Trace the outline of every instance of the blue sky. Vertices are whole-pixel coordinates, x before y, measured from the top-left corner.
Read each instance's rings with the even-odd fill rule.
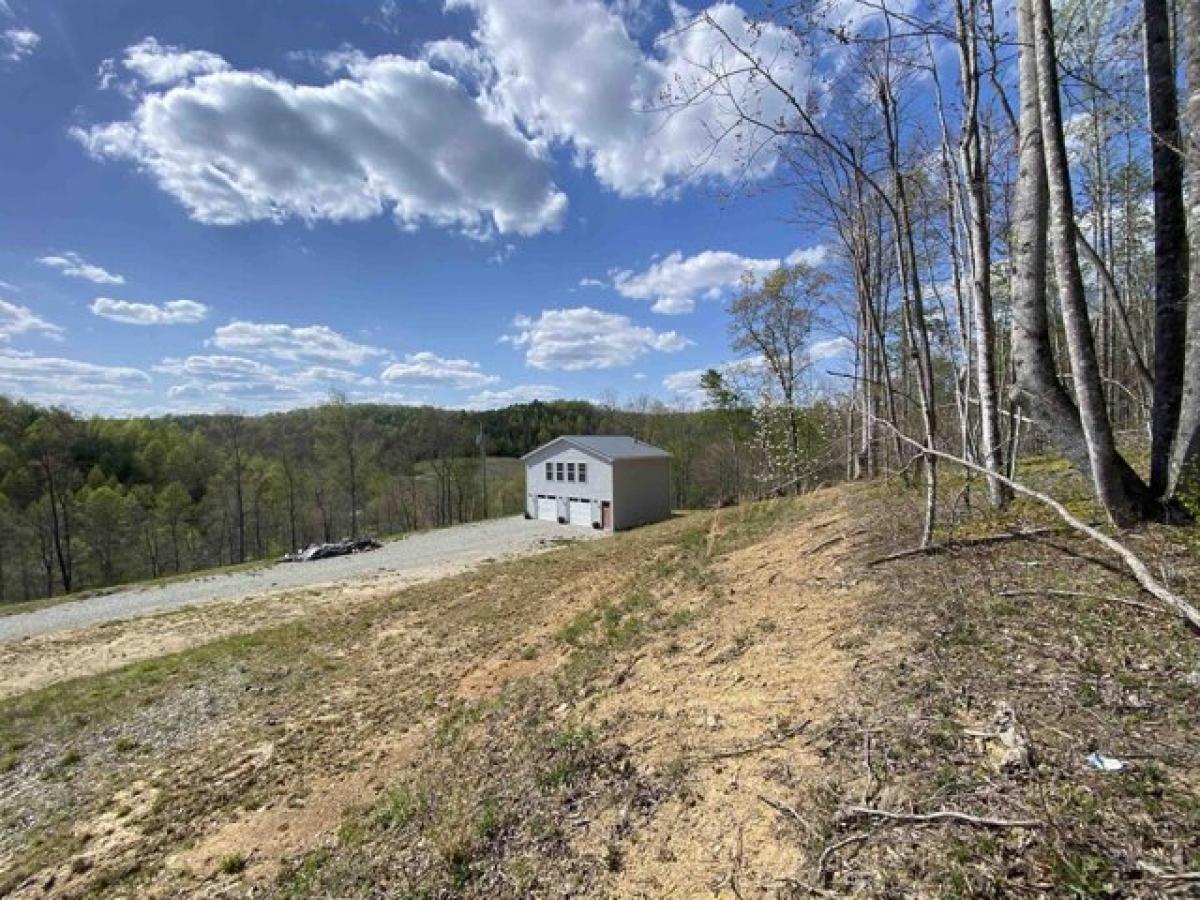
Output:
[[[728,142],[713,152],[709,137],[723,110],[699,107],[671,117],[652,110],[663,89],[715,54],[715,36],[677,28],[689,11],[650,0],[489,0],[334,2],[309,0],[185,3],[0,0],[0,115],[8,126],[0,150],[0,393],[102,413],[278,409],[312,404],[338,388],[354,399],[480,407],[530,399],[688,395],[694,371],[729,359],[723,304],[744,268],[763,271],[794,253],[820,261],[822,239],[787,223],[787,199],[771,191],[722,199],[737,178],[769,179],[773,157],[762,153],[748,172],[743,152]],[[741,9],[722,3],[713,11],[741,28]],[[802,60],[782,72],[797,84],[809,75]]]

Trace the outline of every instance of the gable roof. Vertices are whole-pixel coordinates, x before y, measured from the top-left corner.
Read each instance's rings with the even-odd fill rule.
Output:
[[[554,439],[526,454],[521,459],[526,459],[559,442],[565,442],[608,461],[631,459],[671,458],[671,454],[660,448],[629,436],[613,435],[565,435]]]

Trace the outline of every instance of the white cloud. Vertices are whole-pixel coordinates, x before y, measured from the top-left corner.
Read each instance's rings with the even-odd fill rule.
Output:
[[[637,326],[626,316],[602,312],[588,306],[569,309],[543,310],[537,319],[519,315],[513,322],[518,332],[503,339],[525,350],[526,363],[531,367],[544,370],[557,369],[570,371],[611,368],[630,364],[650,351],[675,352],[692,343],[674,331],[658,332],[649,327]]]
[[[72,406],[86,404],[92,408],[110,408],[116,403],[122,402],[130,391],[144,390],[150,384],[150,377],[139,369],[120,366],[106,366],[56,357],[43,357],[0,349],[0,392],[39,403]]]
[[[32,312],[29,308],[0,298],[0,343],[9,340],[12,336],[21,334],[38,333],[54,338],[60,338],[63,329],[49,322]]]
[[[449,75],[433,69],[428,62],[391,54],[371,58],[352,52],[339,56],[345,74],[324,85],[296,85],[266,71],[210,71],[183,82],[147,90],[128,119],[71,131],[94,158],[132,161],[155,179],[161,189],[178,199],[198,222],[223,225],[262,220],[364,220],[390,211],[400,224],[411,229],[425,223],[457,228],[476,236],[500,233],[532,234],[559,227],[568,201],[551,180],[543,149]],[[196,69],[193,60],[181,68]]]
[[[383,349],[354,342],[323,324],[298,327],[282,324],[233,321],[216,329],[211,343],[220,349],[265,356],[294,362],[307,361],[360,365],[370,359],[387,355]]]
[[[158,86],[173,84],[198,75],[208,74],[229,70],[229,65],[222,57],[207,51],[186,50],[176,46],[160,44],[155,37],[151,36],[125,49],[122,65],[148,84]]]
[[[100,266],[89,263],[78,254],[72,251],[66,251],[59,254],[42,257],[38,260],[41,264],[57,269],[64,275],[87,280],[97,284],[121,285],[125,283],[125,278],[118,274],[111,273]]]
[[[707,395],[700,385],[700,379],[704,371],[703,369],[690,369],[668,374],[663,380],[662,385],[673,397],[683,400],[689,405],[703,405],[707,399]]]
[[[806,353],[807,360],[814,365],[830,358],[854,352],[854,343],[844,336],[815,342],[807,348]]]
[[[381,376],[383,381],[392,383],[403,382],[429,384],[443,384],[456,389],[478,388],[499,381],[497,377],[483,373],[478,363],[462,359],[447,359],[426,351],[413,354],[407,354],[402,362],[395,363],[386,368]]]
[[[350,370],[335,367],[323,366],[313,366],[304,369],[290,376],[297,384],[301,385],[318,387],[323,386],[329,387],[346,386],[369,387],[379,384],[376,379]]]
[[[613,287],[627,298],[653,301],[652,311],[664,314],[683,314],[693,312],[700,299],[717,300],[736,289],[746,273],[760,279],[783,264],[819,266],[826,258],[826,248],[822,246],[795,250],[784,259],[747,257],[728,251],[706,250],[688,257],[678,250],[656,261],[642,272],[624,270],[613,273]]]
[[[578,286],[582,288],[594,288],[605,287],[607,283],[602,280],[589,277],[584,277],[578,282]]]
[[[614,9],[600,0],[449,0],[447,7],[472,9],[478,18],[473,36],[493,68],[489,93],[497,107],[542,138],[573,146],[581,163],[590,166],[602,183],[623,195],[657,195],[695,177],[759,177],[774,168],[775,154],[753,152],[770,139],[765,130],[739,126],[735,105],[768,123],[786,117],[788,111],[779,92],[760,90],[761,84],[738,72],[744,64],[715,29],[695,20],[680,4],[673,5],[674,23],[653,41],[654,53],[646,54],[631,35],[624,15],[642,5],[625,3]],[[722,1],[706,10],[738,43],[754,45],[756,55],[769,62],[773,77],[804,98],[810,66],[806,55],[794,52],[785,31],[767,24],[756,34],[750,32],[742,8]],[[727,74],[728,94],[702,91],[709,81],[705,68]],[[670,111],[663,101],[683,93],[698,100]],[[714,134],[727,134],[714,147]]]
[[[706,250],[687,258],[678,250],[657,261],[643,272],[621,271],[614,274],[613,283],[619,294],[632,299],[653,300],[653,311],[666,314],[682,314],[692,312],[699,299],[718,299],[736,287],[747,271],[759,278],[780,266],[780,260],[748,258],[728,251]]]
[[[828,258],[829,250],[826,245],[816,245],[808,248],[799,248],[787,256],[784,261],[789,266],[805,265],[811,267],[821,267]]]
[[[193,324],[203,321],[210,311],[208,305],[190,300],[181,300],[169,301],[160,305],[127,301],[104,297],[99,297],[94,300],[90,307],[92,313],[98,316],[129,324],[147,325]]]
[[[38,34],[27,28],[13,28],[5,30],[0,38],[0,59],[10,62],[19,62],[33,54],[42,39]]]
[[[169,357],[153,368],[157,371],[167,374],[216,381],[272,381],[279,375],[278,370],[271,366],[248,358],[225,355],[192,355],[182,359]]]
[[[555,399],[561,396],[562,392],[558,387],[546,384],[523,384],[500,390],[486,390],[471,396],[468,401],[467,408],[474,409],[493,409],[540,400],[544,401]]]

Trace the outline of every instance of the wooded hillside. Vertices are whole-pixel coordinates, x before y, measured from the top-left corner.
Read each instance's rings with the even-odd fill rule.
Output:
[[[677,508],[711,505],[732,497],[730,422],[749,420],[749,412],[682,412],[647,403],[635,411],[572,401],[536,402],[483,413],[430,408],[349,404],[336,397],[322,407],[260,416],[229,415],[130,419],[79,418],[66,411],[0,399],[0,602],[13,602],[275,556],[289,549],[355,534],[387,535],[524,511],[523,471],[490,465],[486,507],[477,438],[482,433],[488,457],[516,457],[563,433],[628,433],[662,446],[674,453],[673,490]],[[833,409],[816,406],[804,413],[812,422],[837,415]],[[821,431],[812,427],[811,449]]]

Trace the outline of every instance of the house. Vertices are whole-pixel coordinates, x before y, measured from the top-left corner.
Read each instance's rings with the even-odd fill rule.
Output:
[[[556,438],[524,456],[527,495],[526,518],[611,530],[620,530],[668,518],[671,514],[670,491],[670,453],[629,436],[568,435]]]

